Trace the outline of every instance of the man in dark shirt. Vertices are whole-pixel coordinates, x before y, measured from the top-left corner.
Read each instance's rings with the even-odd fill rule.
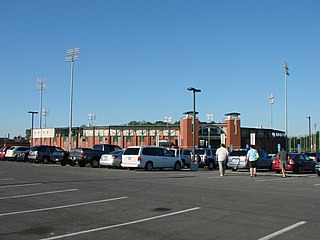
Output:
[[[286,172],[287,165],[287,161],[290,159],[288,154],[286,150],[283,147],[279,154],[280,162],[280,167],[282,170],[283,178],[287,177]]]

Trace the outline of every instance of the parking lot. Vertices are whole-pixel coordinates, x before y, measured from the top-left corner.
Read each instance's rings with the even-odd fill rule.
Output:
[[[313,174],[291,175],[287,178],[268,172],[258,172],[258,177],[252,179],[247,171],[233,172],[228,170],[225,177],[220,177],[218,171],[210,171],[203,169],[196,171],[153,171],[113,169],[84,167],[84,168],[50,164],[46,165],[15,162],[0,161],[0,240],[15,239],[128,239],[247,239],[316,239],[319,234],[319,216],[320,178]]]

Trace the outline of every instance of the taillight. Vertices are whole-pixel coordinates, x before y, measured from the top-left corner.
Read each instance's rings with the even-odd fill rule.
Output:
[[[138,161],[141,161],[142,159],[140,155],[138,158]]]
[[[289,164],[295,164],[294,160],[290,159],[289,162]]]
[[[81,157],[84,157],[84,151],[82,149],[81,153]]]
[[[207,156],[204,156],[204,160],[207,160]]]

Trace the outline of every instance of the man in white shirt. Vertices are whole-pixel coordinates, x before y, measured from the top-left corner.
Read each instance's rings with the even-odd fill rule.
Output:
[[[219,148],[216,151],[216,160],[218,161],[219,167],[220,176],[224,176],[225,172],[225,166],[227,158],[229,154],[228,150],[227,150],[225,145],[223,144],[221,144]]]

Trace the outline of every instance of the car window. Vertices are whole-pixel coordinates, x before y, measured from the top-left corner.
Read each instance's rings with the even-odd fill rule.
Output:
[[[246,156],[247,152],[246,150],[234,150],[236,151],[232,151],[230,154],[230,156]]]
[[[139,153],[140,148],[128,148],[124,151],[123,155],[138,155]]]
[[[59,152],[63,152],[64,150],[62,148],[56,147],[55,151]]]
[[[114,146],[114,150],[122,150],[120,147],[116,146]]]
[[[305,159],[308,161],[312,161],[312,160],[311,157],[310,159],[308,155],[304,155]]]
[[[164,151],[164,155],[167,157],[174,157],[174,155],[171,151],[165,150]]]
[[[196,149],[195,152],[197,155],[204,155],[204,150],[202,149]]]

